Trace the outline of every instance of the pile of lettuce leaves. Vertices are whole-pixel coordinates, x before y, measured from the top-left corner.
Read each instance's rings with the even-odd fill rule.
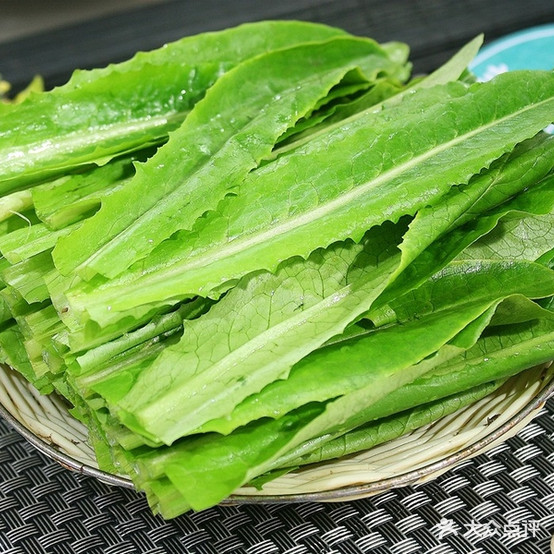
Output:
[[[0,103],[0,197],[1,361],[26,377],[40,392],[61,394],[72,405],[71,413],[87,425],[101,470],[129,475],[137,489],[145,491],[152,509],[168,518],[217,504],[245,484],[262,482],[299,466],[352,454],[484,397],[513,375],[554,358],[554,137],[544,131],[554,119],[554,72],[533,70],[504,73],[487,82],[478,82],[467,68],[483,41],[478,37],[430,75],[413,76],[407,45],[397,42],[381,44],[328,26],[298,21],[263,21],[189,37],[101,69],[76,71],[65,85],[46,91],[30,91],[21,101]]]

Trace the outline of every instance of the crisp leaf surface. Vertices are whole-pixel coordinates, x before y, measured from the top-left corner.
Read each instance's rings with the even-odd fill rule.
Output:
[[[228,282],[254,270],[263,269],[274,271],[281,261],[295,255],[306,256],[315,249],[349,237],[359,241],[366,229],[387,219],[395,220],[406,214],[411,214],[446,194],[451,187],[468,181],[472,174],[489,165],[521,140],[536,134],[551,118],[554,90],[554,76],[547,73],[532,73],[529,82],[512,74],[500,75],[496,81],[475,84],[468,88],[460,83],[419,91],[404,99],[399,106],[360,119],[346,129],[334,129],[327,137],[317,139],[251,174],[238,196],[224,200],[219,213],[213,212],[202,219],[193,231],[167,241],[135,270],[107,282],[94,281],[76,286],[66,294],[72,311],[99,322],[138,305],[197,294],[210,295],[215,289],[228,287]],[[406,132],[409,125],[417,125],[418,134]],[[288,183],[287,195],[282,194],[283,183]]]

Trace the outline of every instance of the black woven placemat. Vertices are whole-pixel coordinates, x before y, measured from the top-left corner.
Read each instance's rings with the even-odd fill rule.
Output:
[[[169,521],[151,514],[143,495],[127,489],[109,486],[94,479],[70,471],[40,454],[4,422],[0,420],[0,554],[52,553],[59,554],[172,554],[176,553],[213,554],[357,554],[361,553],[384,554],[546,554],[550,552],[550,538],[554,531],[554,399],[551,399],[537,417],[515,437],[488,452],[466,462],[430,483],[393,490],[370,498],[350,502],[219,506],[202,512],[190,513]]]

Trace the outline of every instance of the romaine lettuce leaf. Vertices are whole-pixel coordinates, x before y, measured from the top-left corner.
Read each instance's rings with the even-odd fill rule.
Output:
[[[117,313],[146,304],[161,303],[199,294],[206,296],[219,294],[241,276],[259,269],[274,271],[280,262],[295,255],[306,257],[311,251],[348,238],[359,241],[367,229],[388,219],[394,221],[403,215],[413,215],[427,204],[436,202],[453,186],[462,184],[524,139],[534,136],[551,118],[554,90],[554,77],[551,73],[532,72],[528,74],[501,74],[493,81],[466,86],[458,82],[413,93],[396,106],[360,119],[344,129],[335,129],[250,174],[237,196],[224,199],[218,212],[211,212],[199,221],[192,232],[180,234],[165,242],[135,268],[112,280],[93,279],[88,283],[79,283],[66,293],[67,302],[60,304],[59,309],[69,308],[77,319],[92,319],[100,324],[117,318]],[[283,183],[287,183],[287,195],[282,194]]]
[[[169,132],[179,126],[192,107],[221,75],[242,61],[262,53],[293,45],[345,35],[344,31],[330,27],[306,22],[269,21],[246,24],[233,28],[187,37],[150,52],[140,52],[128,61],[89,71],[76,71],[67,84],[51,91],[32,94],[22,103],[4,105],[0,122],[0,193],[6,193],[83,164],[104,163],[115,155],[165,140]]]

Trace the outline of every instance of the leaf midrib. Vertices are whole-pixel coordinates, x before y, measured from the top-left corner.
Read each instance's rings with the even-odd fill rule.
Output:
[[[270,228],[264,231],[256,233],[249,237],[232,241],[223,246],[215,245],[210,256],[203,255],[191,260],[187,258],[185,266],[179,263],[175,264],[172,269],[166,269],[158,275],[152,273],[153,278],[149,279],[149,282],[165,281],[173,276],[180,275],[183,270],[197,269],[237,254],[247,249],[309,224],[321,218],[339,210],[380,185],[400,176],[407,171],[443,152],[476,136],[501,123],[509,120],[539,106],[553,101],[552,97],[535,104],[531,105],[510,114],[448,141],[385,172],[370,181],[357,186],[330,201]]]

